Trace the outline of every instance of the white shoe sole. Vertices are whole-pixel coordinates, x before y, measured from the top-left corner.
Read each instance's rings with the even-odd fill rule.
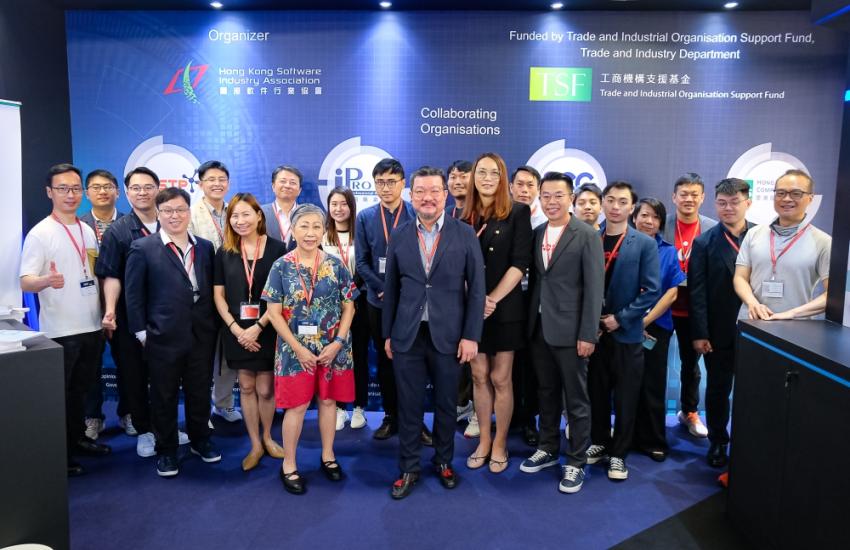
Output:
[[[608,470],[608,478],[612,480],[626,480],[628,477],[628,470],[624,471],[616,471]]]
[[[222,458],[220,454],[215,457],[211,458],[208,458],[201,456],[201,454],[195,450],[196,449],[190,447],[190,449],[191,453],[201,458],[202,461],[206,463],[215,463],[220,462]]]
[[[571,487],[567,487],[561,484],[559,484],[559,492],[567,494],[573,494],[578,492],[581,490],[583,483],[576,486]]]
[[[157,474],[161,477],[173,477],[179,474],[179,470],[167,471],[165,471],[165,472],[157,470]]]
[[[556,458],[548,462],[535,466],[526,466],[524,463],[520,465],[520,471],[527,473],[536,473],[546,468],[554,466],[559,464],[559,459]]]
[[[607,459],[607,455],[600,455],[602,456],[594,457],[589,457],[589,455],[586,459],[586,463],[591,465]]]

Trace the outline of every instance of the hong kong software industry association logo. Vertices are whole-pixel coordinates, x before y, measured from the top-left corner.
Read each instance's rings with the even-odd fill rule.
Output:
[[[182,92],[187,101],[195,104],[200,103],[196,91],[196,90],[202,78],[208,69],[210,65],[192,65],[191,59],[185,66],[177,69],[163,93],[163,95],[168,95]]]

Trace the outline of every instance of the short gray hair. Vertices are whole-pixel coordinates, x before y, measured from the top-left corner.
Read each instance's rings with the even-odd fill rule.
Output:
[[[322,220],[322,225],[324,226],[326,222],[325,212],[317,206],[309,203],[306,203],[298,206],[290,216],[291,225],[297,224],[298,220],[306,215],[315,214],[319,215]]]

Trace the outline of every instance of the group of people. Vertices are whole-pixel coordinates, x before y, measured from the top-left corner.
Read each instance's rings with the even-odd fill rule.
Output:
[[[241,467],[251,471],[266,454],[283,461],[279,474],[287,492],[303,494],[307,485],[298,468],[297,450],[306,410],[315,398],[322,446],[320,470],[333,482],[344,478],[332,446],[337,429],[366,427],[369,342],[375,347],[384,415],[375,439],[399,438],[399,475],[390,488],[395,500],[409,496],[421,474],[421,446],[434,446],[433,464],[441,484],[451,490],[459,480],[453,464],[455,424],[468,418],[465,435],[479,439],[465,466],[498,474],[509,468],[508,431],[514,424],[534,451],[518,467],[529,474],[560,465],[562,415],[567,418],[567,459],[558,476],[559,491],[573,494],[582,488],[587,465],[605,461],[610,480],[628,479],[627,455],[634,449],[660,462],[667,458],[666,393],[668,344],[675,331],[681,362],[681,423],[695,436],[711,440],[707,460],[715,468],[726,465],[737,319],[789,319],[813,317],[825,309],[831,239],[806,217],[815,184],[804,171],[788,170],[774,184],[775,222],[755,227],[745,219],[751,192],[747,181],[727,177],[714,186],[717,221],[700,214],[706,186],[696,173],[686,173],[673,184],[671,215],[658,198],[640,197],[629,182],[574,187],[570,175],[520,166],[511,175],[499,154],[485,153],[472,162],[456,161],[447,170],[424,166],[409,176],[410,203],[401,197],[409,181],[396,159],[381,159],[372,174],[379,203],[357,214],[353,191],[341,186],[329,192],[325,208],[298,202],[303,176],[294,166],[277,167],[270,178],[275,201],[261,206],[251,193],[237,193],[225,202],[231,176],[223,163],[209,160],[197,170],[202,198],[193,204],[186,190],[161,186],[156,174],[143,166],[128,172],[123,183],[132,212],[117,213],[118,181],[106,170],[94,170],[83,180],[79,169],[67,163],[50,168],[45,186],[54,208],[25,238],[20,273],[22,290],[40,294],[39,327],[64,348],[69,476],[83,473],[75,454],[107,455],[111,449],[96,441],[102,422],[99,376],[105,333],[117,368],[120,424],[129,435],[137,435],[137,454],[155,456],[160,477],[178,474],[177,446],[185,444],[206,463],[222,459],[211,437],[210,411],[232,422],[243,419],[252,445]],[[698,414],[701,355],[706,360],[706,428]],[[423,422],[426,383],[433,383],[433,432]],[[284,409],[282,446],[275,442],[270,430],[276,409]],[[183,387],[186,433],[178,430],[178,393]],[[241,413],[233,406],[232,389],[239,380]],[[77,218],[84,191],[93,210]]]

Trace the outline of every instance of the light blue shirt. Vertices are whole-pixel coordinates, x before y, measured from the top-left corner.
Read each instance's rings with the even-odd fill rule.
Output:
[[[445,214],[445,209],[443,211],[430,231],[425,228],[417,215],[417,228],[424,241],[425,251],[420,244],[419,249],[421,261],[426,274],[426,281],[427,281],[429,274],[428,258],[426,254],[430,255],[434,252],[433,248],[437,238],[444,224]],[[428,315],[428,305],[426,301],[421,321],[426,322],[429,320]],[[429,285],[426,283],[426,290]]]

